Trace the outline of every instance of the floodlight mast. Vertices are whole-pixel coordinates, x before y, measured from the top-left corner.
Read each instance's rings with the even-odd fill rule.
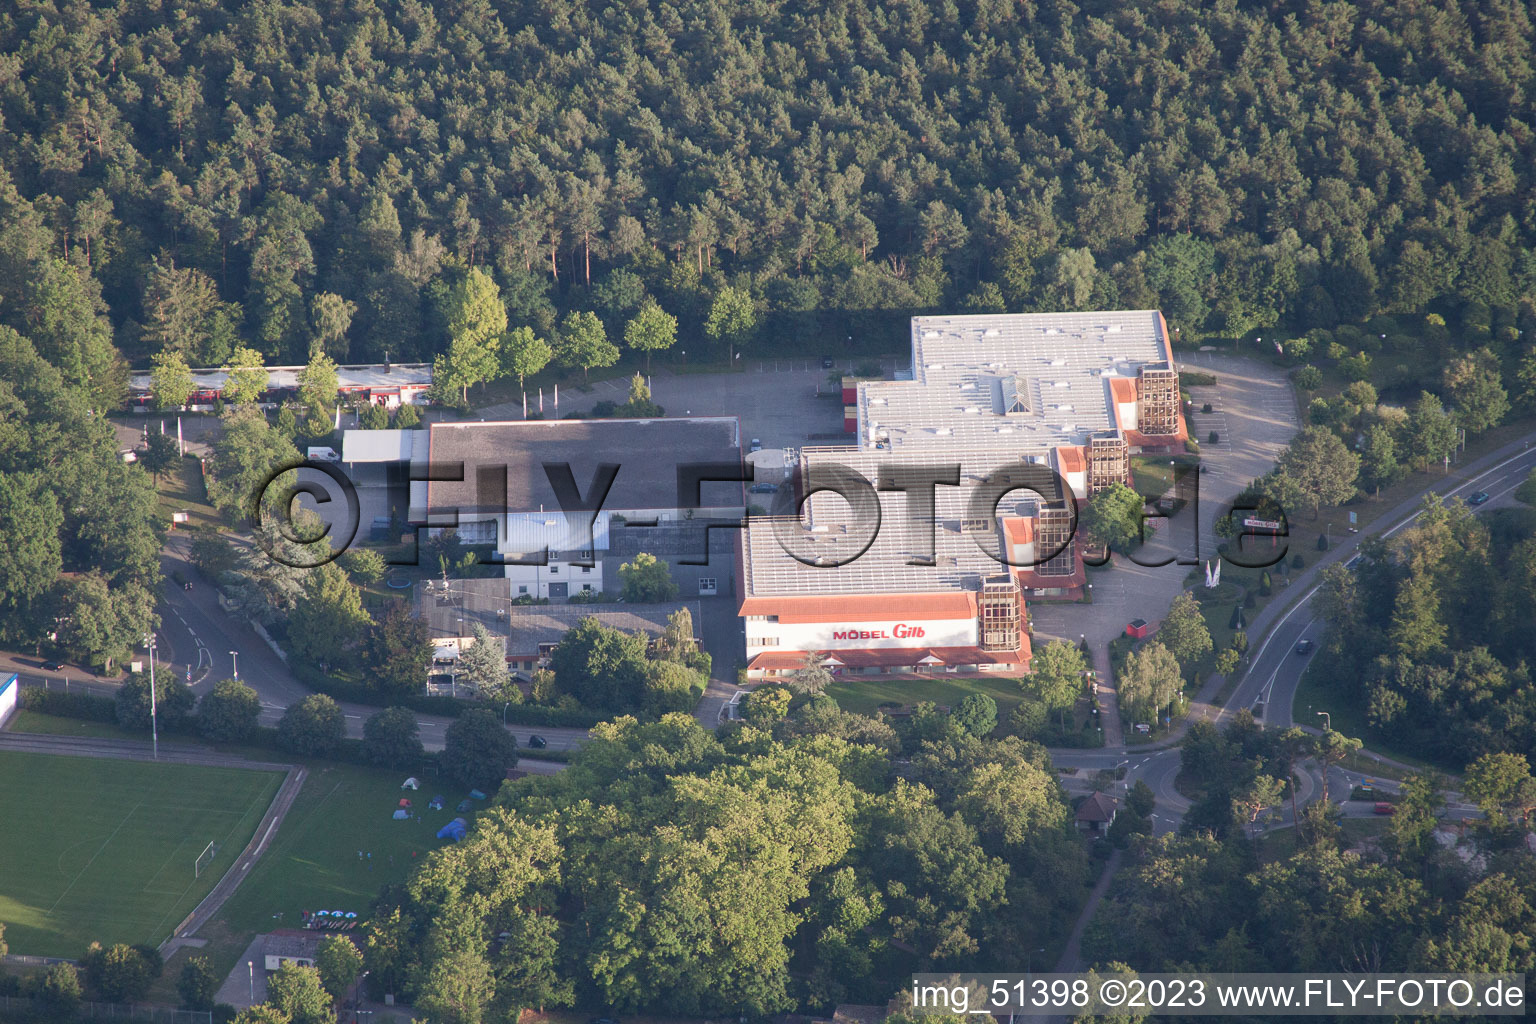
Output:
[[[152,738],[153,754],[154,760],[158,761],[158,744],[157,721],[156,694],[154,670],[154,659],[156,643],[153,633],[145,635],[144,641],[149,652],[150,660],[151,704]]]

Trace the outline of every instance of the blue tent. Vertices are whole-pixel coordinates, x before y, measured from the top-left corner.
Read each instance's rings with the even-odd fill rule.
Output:
[[[438,839],[451,839],[456,842],[461,841],[465,838],[467,831],[467,822],[461,817],[451,821],[436,833]]]
[[[478,800],[484,800],[487,798],[485,793],[477,789],[471,789],[469,796],[472,798]]]
[[[393,814],[393,818],[396,820],[404,820],[409,818],[409,813],[403,809],[396,809]]]

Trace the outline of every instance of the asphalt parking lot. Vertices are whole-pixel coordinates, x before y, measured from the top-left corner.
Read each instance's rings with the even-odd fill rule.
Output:
[[[1217,377],[1217,385],[1189,389],[1194,408],[1190,430],[1201,443],[1199,559],[1214,560],[1218,540],[1213,531],[1214,520],[1248,483],[1268,471],[1299,427],[1289,381],[1279,367],[1214,351],[1180,355],[1180,369],[1209,371]],[[1094,647],[1105,645],[1136,617],[1157,623],[1184,585],[1196,552],[1188,505],[1175,518],[1158,523],[1158,535],[1137,553],[1141,561],[1150,562],[1176,556],[1172,564],[1146,567],[1118,554],[1110,565],[1090,572],[1092,604],[1030,602],[1030,612],[1036,633],[1075,640],[1085,636]],[[1220,438],[1214,445],[1206,441],[1212,429]],[[1200,412],[1206,401],[1213,407],[1210,415]]]

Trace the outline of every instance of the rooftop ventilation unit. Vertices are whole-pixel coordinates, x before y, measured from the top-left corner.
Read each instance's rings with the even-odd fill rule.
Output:
[[[1110,333],[1119,333],[1122,329],[1121,325],[1115,324],[1117,325],[1110,325],[1106,327],[1106,331]]]
[[[984,331],[984,337],[999,337],[1001,333],[1000,329],[993,327],[994,328],[989,328]]]
[[[1047,335],[1058,335],[1060,332],[1060,330],[1056,328],[1046,328],[1043,332]]]
[[[1067,360],[1063,358],[1057,358],[1049,361],[1048,365],[1055,367],[1064,366],[1067,364]]]
[[[940,436],[947,436],[952,435],[953,431],[950,427],[938,427],[934,429],[934,434]]]
[[[934,339],[940,337],[940,332],[937,330],[930,329],[923,331],[922,337],[926,339]]]
[[[944,369],[944,364],[940,363],[932,363],[927,364],[926,369],[931,371]]]
[[[1071,382],[1059,380],[1052,383],[1054,388],[1071,388]]]
[[[975,406],[965,407],[964,412],[967,414],[974,415],[980,413],[980,409]]]

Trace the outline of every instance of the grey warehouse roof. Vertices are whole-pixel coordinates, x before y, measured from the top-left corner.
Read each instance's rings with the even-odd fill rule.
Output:
[[[1157,310],[915,317],[912,322],[913,381],[868,381],[859,385],[859,445],[866,448],[882,441],[892,449],[913,446],[945,451],[958,445],[1023,449],[1084,443],[1090,433],[1115,426],[1109,387],[1110,378],[1134,378],[1142,365],[1167,363],[1171,356],[1165,323]]]
[[[429,484],[428,507],[432,511],[451,508],[466,512],[488,512],[556,510],[560,506],[543,467],[545,463],[568,463],[579,491],[587,495],[599,464],[611,463],[620,466],[611,490],[601,506],[606,510],[670,510],[678,507],[677,468],[694,463],[741,463],[739,423],[734,417],[432,423],[427,450],[431,461],[438,464],[464,463],[464,481],[434,481]],[[476,469],[506,466],[506,498],[504,508],[481,501]],[[742,484],[705,484],[702,505],[724,507],[741,505]]]

